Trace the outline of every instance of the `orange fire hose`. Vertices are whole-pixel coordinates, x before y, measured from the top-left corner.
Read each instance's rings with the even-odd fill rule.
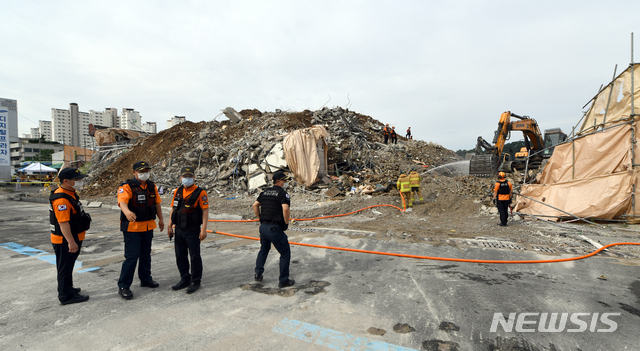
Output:
[[[624,245],[640,245],[640,243],[634,243],[628,242],[608,244],[591,253],[581,256],[561,259],[541,260],[491,260],[469,259],[450,258],[427,256],[414,255],[365,250],[345,248],[327,246],[294,242],[290,242],[291,245],[295,245],[344,251],[382,255],[409,258],[457,262],[478,263],[501,264],[522,264],[545,263],[563,262],[572,261],[583,259],[593,256],[605,249],[613,246]],[[246,239],[259,241],[259,238],[228,233],[216,231],[207,230],[207,232]]]
[[[450,258],[393,253],[365,250],[345,248],[293,242],[289,244],[294,245],[336,250],[363,253],[409,258],[456,262],[476,263],[497,264],[524,264],[545,263],[566,262],[579,260],[594,256],[601,251],[609,247],[625,245],[636,245],[640,246],[640,243],[626,242],[608,244],[588,254],[581,256],[568,258],[544,260],[490,260],[470,259]],[[386,204],[380,204],[366,207],[358,210],[343,214],[301,219],[291,219],[297,221],[303,221],[339,217],[350,215],[364,210],[376,207],[392,207],[404,212],[406,211],[394,205]],[[259,238],[209,230],[206,232],[235,237],[259,241]],[[253,220],[209,220],[209,222],[256,222],[257,218]],[[403,201],[404,208],[404,198],[401,193]]]

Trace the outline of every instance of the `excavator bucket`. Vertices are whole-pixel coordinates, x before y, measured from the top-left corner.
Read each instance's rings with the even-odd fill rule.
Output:
[[[470,160],[469,175],[480,177],[493,177],[497,172],[499,164],[499,157],[495,154],[482,154],[478,155],[473,155]]]

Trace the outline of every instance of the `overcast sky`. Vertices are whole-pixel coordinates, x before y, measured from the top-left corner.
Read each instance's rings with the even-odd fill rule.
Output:
[[[71,102],[77,102],[81,111],[132,108],[140,112],[143,122],[156,121],[160,130],[173,115],[184,115],[191,121],[213,120],[227,105],[239,110],[256,108],[262,111],[319,109],[326,103],[327,107],[341,106],[393,125],[403,134],[410,125],[416,139],[436,142],[452,150],[472,148],[479,135],[490,141],[502,111],[535,117],[542,130],[559,126],[567,133],[582,117],[583,107],[612,77],[616,63],[620,73],[631,61],[631,32],[638,31],[640,1],[207,1],[4,1],[0,8],[0,97],[18,100],[20,137],[41,120],[51,120],[51,108],[68,109]],[[512,141],[523,138],[514,133]]]

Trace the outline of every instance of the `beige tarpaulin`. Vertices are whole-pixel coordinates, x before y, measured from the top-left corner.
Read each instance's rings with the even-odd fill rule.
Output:
[[[624,71],[602,90],[598,93],[586,115],[584,120],[577,134],[585,134],[590,132],[604,124],[615,123],[620,120],[629,118],[631,114],[631,79],[632,75],[631,72],[633,66],[634,104],[636,109],[640,107],[640,68],[633,65],[628,68]]]
[[[319,180],[319,171],[323,165],[326,165],[327,159],[326,152],[319,153],[318,144],[326,151],[326,143],[325,139],[328,135],[327,129],[320,125],[314,125],[313,127],[292,131],[284,138],[283,145],[286,161],[290,170],[293,171],[295,180],[300,183],[309,186],[313,184]],[[321,161],[319,154],[324,157]]]
[[[570,218],[571,216],[550,206],[555,207],[579,217],[603,219],[611,219],[625,215],[638,215],[633,206],[633,184],[637,184],[637,177],[632,165],[631,142],[635,123],[621,122],[604,130],[587,135],[556,147],[553,154],[538,180],[538,184],[523,185],[520,192],[527,197],[534,199],[542,203],[519,197],[515,209],[516,211],[532,215]],[[632,217],[628,217],[629,222],[637,221]],[[639,155],[636,143],[636,155]]]

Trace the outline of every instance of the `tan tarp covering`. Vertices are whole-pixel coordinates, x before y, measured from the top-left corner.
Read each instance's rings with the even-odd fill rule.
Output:
[[[292,131],[284,138],[283,145],[286,161],[290,170],[294,173],[294,179],[298,182],[307,186],[310,186],[319,180],[319,173],[321,162],[326,165],[327,159],[326,153],[324,153],[324,160],[320,160],[317,148],[318,142],[322,142],[327,150],[325,138],[329,135],[327,131],[322,125],[314,125],[313,127]]]
[[[569,214],[557,210],[544,204],[555,207],[579,217],[610,219],[624,215],[635,215],[632,205],[633,184],[637,184],[637,176],[632,167],[631,141],[632,123],[622,123],[607,129],[578,138],[571,142],[557,146],[553,154],[536,184],[524,185],[521,189],[521,194],[544,203],[542,204],[519,196],[515,210],[522,213],[540,216],[549,216],[571,218]],[[628,221],[635,222],[634,218]]]
[[[140,137],[140,133],[133,131],[123,129],[115,128],[106,128],[108,129],[95,130],[94,137],[98,146],[109,145],[121,141],[129,140],[133,140]]]
[[[614,123],[621,120],[629,118],[631,113],[631,65],[608,85],[603,90],[599,92],[587,113],[584,121],[576,134],[583,135],[592,131],[600,125]],[[640,108],[640,65],[634,66],[633,72],[634,80],[634,101],[635,113],[638,113],[638,108]],[[607,110],[607,100],[609,103],[605,121],[605,110]]]

